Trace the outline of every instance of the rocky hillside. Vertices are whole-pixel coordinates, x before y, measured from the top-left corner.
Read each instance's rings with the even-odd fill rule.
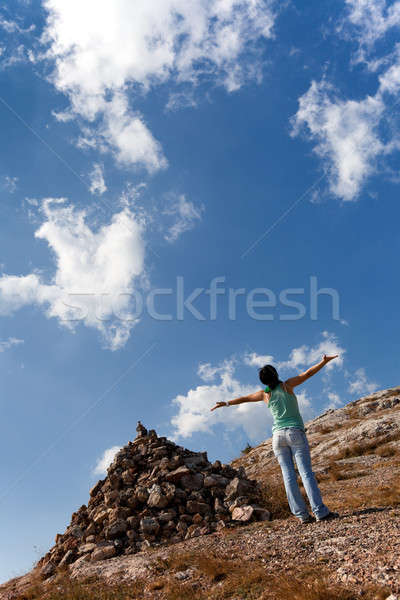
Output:
[[[336,410],[330,410],[306,424],[314,466],[326,504],[341,515],[336,520],[301,526],[289,513],[279,470],[269,440],[247,451],[230,465],[210,464],[205,453],[190,452],[140,427],[137,439],[123,448],[110,468],[107,477],[91,490],[89,504],[75,513],[65,533],[57,536],[55,545],[32,573],[0,587],[0,600],[60,600],[84,600],[142,598],[216,600],[227,598],[234,600],[357,600],[400,600],[400,390],[400,386],[367,396]]]

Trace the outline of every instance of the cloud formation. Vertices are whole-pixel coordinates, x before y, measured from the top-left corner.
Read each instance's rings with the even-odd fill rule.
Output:
[[[207,382],[190,390],[184,395],[179,395],[172,401],[172,405],[177,408],[177,412],[170,421],[174,429],[174,435],[178,438],[190,438],[194,432],[212,433],[216,425],[221,424],[229,431],[239,428],[245,431],[249,439],[253,441],[258,440],[265,435],[268,427],[271,423],[271,418],[264,403],[246,403],[233,408],[222,408],[210,413],[213,404],[252,393],[260,389],[260,385],[245,385],[240,382],[235,375],[236,366],[234,360],[228,360],[213,368],[210,364],[199,366],[199,376]]]
[[[352,394],[357,394],[358,396],[371,394],[376,391],[379,387],[377,383],[369,379],[364,368],[359,368],[352,376],[349,381],[349,392]]]
[[[389,5],[385,0],[346,0],[346,4],[348,11],[347,18],[348,22],[352,27],[351,33],[353,37],[356,37],[360,46],[358,60],[367,60],[367,56],[371,51],[374,45],[380,38],[384,37],[389,30],[400,26],[400,1],[393,2]]]
[[[48,20],[41,41],[47,47],[46,56],[53,66],[52,80],[57,89],[69,97],[70,109],[58,116],[62,120],[73,117],[81,117],[96,126],[88,127],[81,142],[104,151],[111,151],[119,163],[128,166],[138,163],[150,171],[164,168],[167,164],[160,145],[149,130],[142,115],[129,106],[128,95],[143,94],[155,86],[171,80],[177,84],[195,84],[199,79],[210,78],[230,91],[236,90],[249,78],[259,77],[257,41],[272,38],[275,13],[273,0],[199,0],[193,3],[182,0],[114,0],[87,0],[83,3],[76,0],[44,0]]]
[[[326,78],[319,81],[312,81],[310,87],[299,99],[299,108],[291,120],[293,137],[303,132],[313,144],[313,151],[321,160],[322,165],[327,174],[329,190],[335,196],[345,201],[353,201],[357,199],[368,179],[376,173],[384,172],[387,168],[385,160],[389,155],[400,149],[398,138],[398,128],[391,117],[391,109],[400,90],[400,44],[395,44],[388,53],[386,45],[384,53],[376,53],[376,42],[383,39],[387,32],[394,27],[400,27],[400,1],[389,5],[383,0],[347,0],[348,13],[344,28],[349,38],[356,39],[358,46],[357,53],[353,60],[365,62],[369,70],[377,71],[377,92],[360,99],[348,99],[343,97],[335,85]],[[390,127],[382,127],[385,121],[389,121]]]
[[[173,217],[173,223],[167,230],[164,237],[166,241],[171,242],[175,241],[185,232],[193,228],[197,222],[201,220],[202,214],[202,208],[198,208],[183,195],[181,195],[172,202],[171,206],[164,211],[165,214]]]
[[[94,475],[102,476],[106,475],[108,467],[110,466],[114,459],[117,453],[120,451],[121,447],[119,446],[114,446],[105,450],[102,456],[98,459],[96,464],[93,470]]]
[[[93,169],[89,175],[90,183],[90,191],[92,194],[101,195],[107,191],[107,187],[105,183],[103,169],[102,165],[98,163],[93,165]]]
[[[277,362],[277,369],[293,369],[306,368],[320,361],[324,354],[329,355],[340,355],[336,359],[327,364],[325,368],[328,372],[334,369],[340,369],[343,367],[344,355],[347,351],[340,344],[335,334],[323,330],[321,342],[313,346],[303,345],[292,350],[287,361]]]
[[[55,318],[64,326],[74,331],[79,323],[99,331],[106,348],[113,350],[119,349],[125,344],[136,321],[131,312],[131,301],[135,288],[144,272],[144,262],[145,248],[143,238],[143,223],[127,208],[113,215],[111,222],[94,230],[87,223],[87,212],[77,210],[63,199],[46,199],[42,205],[43,223],[35,233],[35,237],[46,241],[53,254],[55,265],[54,275],[47,281],[38,271],[21,276],[3,275],[0,279],[0,314],[7,315],[26,305],[36,305],[41,307],[48,318]]]
[[[0,353],[4,352],[9,349],[15,346],[20,345],[24,343],[24,340],[12,337],[11,337],[6,340],[0,341]]]
[[[266,364],[270,364],[274,362],[274,357],[270,355],[259,355],[254,352],[252,352],[245,355],[244,359],[244,363],[249,366],[254,367],[260,368]]]

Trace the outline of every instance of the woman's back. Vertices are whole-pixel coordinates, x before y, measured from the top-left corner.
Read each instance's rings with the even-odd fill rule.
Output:
[[[285,384],[279,383],[274,389],[270,391],[270,396],[268,404],[274,420],[272,431],[275,431],[287,427],[298,427],[304,430],[304,423],[299,410],[297,398],[294,393],[291,393],[287,391]]]

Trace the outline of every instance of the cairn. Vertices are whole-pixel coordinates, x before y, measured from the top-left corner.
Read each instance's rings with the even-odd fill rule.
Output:
[[[158,437],[154,430],[147,431],[139,420],[136,439],[121,449],[108,469],[107,477],[99,482],[91,489],[89,502],[72,515],[71,522],[64,534],[57,534],[54,547],[37,563],[44,577],[52,576],[57,567],[89,561],[99,561],[123,554],[127,555],[135,553],[151,546],[174,543],[197,536],[208,534],[234,522],[270,519],[270,513],[258,505],[259,497],[258,487],[255,481],[247,479],[243,466],[237,470],[216,460],[212,465],[208,460],[206,452],[193,452],[181,447],[164,437]]]

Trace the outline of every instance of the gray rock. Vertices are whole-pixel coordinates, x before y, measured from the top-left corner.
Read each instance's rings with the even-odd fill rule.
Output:
[[[158,533],[160,526],[156,518],[150,517],[145,517],[140,520],[140,528],[143,533],[150,534],[150,535]]]
[[[250,520],[252,517],[254,512],[254,508],[252,506],[248,505],[244,505],[244,506],[237,507],[233,509],[232,515],[232,519],[238,521],[246,522]]]
[[[72,563],[76,556],[74,551],[72,550],[68,550],[60,562],[58,566],[60,568],[62,568],[71,563]]]
[[[162,492],[162,488],[158,485],[153,485],[150,490],[150,494],[147,502],[148,506],[156,508],[165,508],[168,504],[168,500],[166,496]]]
[[[227,485],[225,490],[227,499],[233,499],[240,496],[244,496],[249,494],[249,492],[254,492],[251,485],[249,481],[243,479],[238,477],[236,477]]]
[[[96,547],[96,544],[94,543],[86,543],[80,546],[79,546],[78,550],[79,554],[84,554],[92,552]]]
[[[47,564],[42,567],[40,572],[42,577],[47,578],[53,575],[55,572],[56,567],[54,563],[50,562],[47,563]]]
[[[114,539],[125,533],[128,527],[128,525],[126,521],[121,519],[117,519],[119,520],[114,521],[107,527],[105,531],[105,535],[107,539]]]
[[[111,558],[117,555],[116,549],[113,544],[107,544],[109,545],[105,545],[97,547],[92,553],[91,558],[92,561],[99,561]]]

